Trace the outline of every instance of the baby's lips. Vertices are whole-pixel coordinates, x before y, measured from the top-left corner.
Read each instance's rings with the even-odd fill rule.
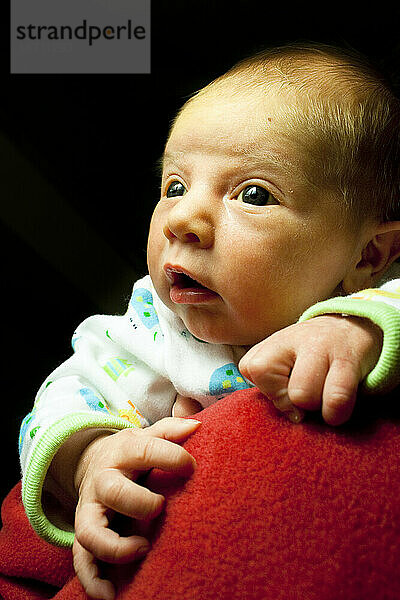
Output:
[[[179,275],[177,271],[172,267],[168,265],[164,265],[164,272],[170,284],[174,284],[178,281]]]
[[[173,265],[166,263],[163,268],[165,274],[168,280],[171,285],[177,285],[183,287],[197,287],[202,288],[209,289],[207,285],[202,281],[195,276],[189,271],[185,269],[179,265]]]
[[[192,274],[178,265],[172,265],[167,262],[163,269],[168,280],[172,285],[176,284],[181,283],[183,279],[187,278],[196,281],[193,277]]]

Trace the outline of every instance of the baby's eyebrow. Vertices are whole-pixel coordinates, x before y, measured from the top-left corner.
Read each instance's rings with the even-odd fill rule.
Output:
[[[174,163],[178,162],[179,158],[180,158],[186,154],[183,151],[179,152],[173,152],[165,150],[161,156],[158,160],[158,163],[161,168],[162,169],[165,162],[170,162]]]
[[[275,153],[274,151],[260,147],[258,148],[245,149],[238,151],[237,155],[241,154],[244,158],[248,165],[248,168],[259,168],[263,169],[276,168],[278,173],[283,173],[287,176],[298,178],[308,185],[317,188],[310,174],[306,164],[302,164],[302,160],[290,159],[286,154]]]
[[[225,149],[222,153],[227,155],[230,154],[231,158],[246,159],[250,165],[265,166],[272,164],[276,166],[293,167],[293,164],[289,161],[284,159],[267,150],[262,150],[258,152],[250,151],[247,149],[239,149],[239,148],[234,151],[229,152]],[[183,156],[185,156],[186,152],[177,152],[165,151],[159,159],[158,158],[157,164],[161,170],[166,162],[175,164],[179,164]]]
[[[249,170],[264,170],[268,171],[270,167],[286,174],[299,177],[308,184],[314,186],[307,173],[301,165],[296,160],[292,160],[286,155],[275,152],[271,149],[264,148],[257,145],[251,147],[239,147],[231,148],[229,152],[225,147],[221,154],[228,154],[234,159],[240,159],[241,166]],[[182,166],[182,163],[187,153],[183,151],[173,151],[165,150],[158,162],[161,174],[166,163],[174,165],[178,168]],[[231,168],[237,170],[239,163]]]
[[[257,148],[259,147],[250,149],[246,148],[237,150],[236,155],[244,157],[251,165],[264,166],[262,165],[268,166],[270,165],[291,170],[299,169],[295,161],[291,161],[288,157],[281,154],[278,154],[266,148]]]
[[[166,162],[169,162],[178,166],[178,159],[186,154],[183,152],[172,152],[164,150],[161,156],[156,160],[155,167],[157,173],[161,178],[163,173],[164,167]]]

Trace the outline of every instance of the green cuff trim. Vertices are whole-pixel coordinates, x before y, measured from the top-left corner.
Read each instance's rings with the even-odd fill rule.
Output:
[[[375,367],[367,376],[362,383],[363,390],[369,393],[384,393],[390,391],[400,384],[400,310],[384,302],[365,300],[348,297],[338,297],[318,303],[306,310],[298,321],[301,322],[323,314],[342,314],[368,318],[383,330],[383,345],[380,357]]]
[[[48,520],[42,506],[42,489],[49,466],[54,456],[63,443],[73,434],[84,429],[97,428],[115,429],[119,430],[136,427],[126,420],[116,417],[112,418],[106,415],[101,415],[82,413],[77,413],[67,416],[53,424],[38,441],[26,471],[23,481],[22,498],[26,513],[33,528],[39,536],[54,545],[65,547],[73,546],[74,533],[60,529]]]

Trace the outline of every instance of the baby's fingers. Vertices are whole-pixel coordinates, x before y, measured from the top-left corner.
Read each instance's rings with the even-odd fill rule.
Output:
[[[298,355],[292,371],[288,387],[288,394],[292,403],[302,409],[313,411],[321,409],[322,401],[323,391],[329,367],[329,359],[323,352],[319,353],[302,352]]]
[[[269,339],[256,345],[243,357],[239,363],[239,369],[243,375],[255,384],[260,390],[268,395],[277,395],[283,389],[287,389],[288,382],[292,367],[295,361],[295,355],[292,350],[282,346],[272,344]]]
[[[99,503],[115,512],[132,518],[141,520],[146,519],[153,519],[159,515],[163,507],[164,501],[164,497],[151,491],[143,486],[136,484],[119,471],[114,469],[110,469],[100,475],[97,479],[95,485],[96,498]]]
[[[75,537],[73,548],[73,558],[74,568],[77,576],[86,593],[92,598],[98,600],[113,600],[115,596],[114,588],[111,582],[101,578],[97,564],[93,555],[83,547],[80,544]]]
[[[142,431],[147,434],[150,433],[154,436],[177,443],[182,443],[193,433],[198,429],[201,424],[201,422],[191,418],[167,417],[158,421],[149,427]],[[187,397],[185,400],[189,400]]]
[[[288,391],[289,380],[293,366],[296,360],[296,355],[292,348],[283,345],[270,343],[270,340],[266,340],[251,349],[242,359],[239,364],[239,368],[242,374],[255,384],[273,403],[278,410],[287,414],[288,418],[293,422],[297,423],[301,421],[303,417],[303,412],[292,404]]]
[[[104,516],[105,509],[99,504],[94,505],[84,504],[77,513],[75,523],[75,544],[78,544],[97,559],[110,563],[119,564],[124,564],[142,558],[148,551],[150,547],[148,541],[144,538],[140,536],[131,536],[123,537],[108,527],[108,521]],[[80,552],[83,561],[88,561],[88,555]]]
[[[332,363],[329,371],[327,375],[323,392],[322,405],[322,415],[325,421],[331,425],[341,425],[349,419],[354,409],[360,377],[360,373],[357,367],[351,361],[336,359]]]
[[[193,472],[196,465],[195,459],[182,447],[175,442],[176,438],[185,440],[195,429],[192,424],[185,425],[185,421],[192,421],[188,419],[181,419],[169,418],[164,421],[178,422],[177,424],[169,423],[163,425],[161,421],[153,426],[143,430],[126,429],[118,433],[118,446],[114,448],[114,453],[109,464],[135,478],[139,472],[147,471],[153,468],[158,468],[168,471],[172,471],[182,476],[189,477]],[[169,441],[170,434],[174,441]],[[197,421],[197,426],[201,425]]]

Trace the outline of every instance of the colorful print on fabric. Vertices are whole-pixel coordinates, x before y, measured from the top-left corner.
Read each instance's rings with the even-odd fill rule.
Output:
[[[76,350],[76,345],[79,339],[81,339],[81,336],[77,335],[77,332],[74,332],[74,333],[71,340],[71,345],[74,351]]]
[[[107,406],[103,400],[94,394],[94,392],[89,388],[81,388],[79,391],[80,394],[84,399],[88,407],[92,410],[106,413],[110,412]]]
[[[119,416],[139,428],[143,428],[147,425],[146,421],[141,413],[137,409],[131,401],[128,401],[128,404],[133,408],[127,409],[119,409]]]
[[[127,359],[119,358],[111,358],[103,367],[104,371],[115,381],[122,375],[126,376],[134,370],[133,363],[128,361]]]
[[[352,298],[359,299],[368,300],[372,300],[376,297],[383,297],[400,300],[400,288],[396,288],[395,291],[391,292],[386,290],[376,289],[365,289],[352,295]]]
[[[237,367],[233,362],[220,367],[214,371],[210,379],[209,386],[209,391],[212,396],[223,396],[238,390],[246,389],[250,387],[241,374]]]
[[[35,410],[26,415],[22,422],[20,429],[19,438],[19,453],[21,456],[24,440],[26,435],[29,429],[33,423],[35,414]],[[40,426],[36,426],[30,430],[30,437],[33,438],[36,434]]]
[[[153,297],[150,291],[144,288],[140,288],[135,290],[132,296],[130,303],[137,313],[141,321],[148,329],[152,329],[156,325],[159,323],[158,317],[153,305]]]

